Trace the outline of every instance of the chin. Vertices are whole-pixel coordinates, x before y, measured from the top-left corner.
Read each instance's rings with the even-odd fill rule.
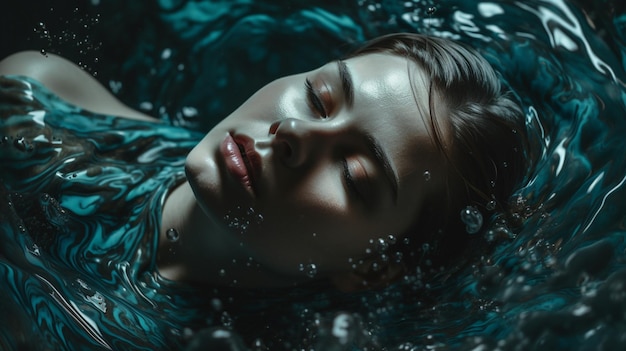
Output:
[[[185,171],[187,180],[195,196],[197,201],[205,211],[209,207],[215,207],[210,205],[222,202],[223,195],[220,176],[217,168],[213,161],[206,157],[194,157],[198,154],[194,154],[195,148],[187,158],[185,165]]]

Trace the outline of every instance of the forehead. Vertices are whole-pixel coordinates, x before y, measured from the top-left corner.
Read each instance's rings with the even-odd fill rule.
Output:
[[[394,155],[392,162],[408,158],[413,160],[424,159],[435,147],[432,141],[432,126],[429,106],[431,97],[429,89],[430,83],[428,76],[421,67],[414,62],[399,56],[388,54],[369,54],[345,60],[347,65],[351,72],[354,84],[354,101],[353,112],[364,128],[377,137],[390,154]],[[404,173],[401,168],[409,166],[397,164],[398,173]],[[438,101],[437,95],[432,97],[436,106]]]
[[[428,80],[426,74],[416,63],[405,58],[396,55],[379,53],[367,54],[351,58],[345,61],[347,65],[350,69],[355,80],[355,85],[360,91],[364,98],[369,97],[375,98],[384,96],[389,99],[394,99],[401,100],[412,99],[412,89],[419,93],[428,89]]]
[[[418,64],[403,57],[387,54],[369,54],[346,60],[354,81],[354,113],[365,128],[377,138],[389,156],[392,166],[397,173],[399,190],[398,203],[400,212],[412,217],[414,210],[420,209],[428,194],[436,193],[443,185],[445,167],[443,158],[439,156],[438,148],[435,143],[430,104],[432,98],[434,118],[444,121],[445,111],[436,92],[430,90],[430,80],[428,74]],[[445,123],[436,123],[445,127]]]
[[[369,111],[378,114],[378,121],[400,123],[408,127],[412,125],[421,129],[427,129],[429,117],[429,80],[423,69],[414,62],[399,56],[388,54],[368,54],[345,60],[346,64],[350,70],[353,78],[354,88],[354,107],[357,113],[365,113]]]

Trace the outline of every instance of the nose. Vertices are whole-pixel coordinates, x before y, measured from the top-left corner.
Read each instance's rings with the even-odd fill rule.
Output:
[[[274,135],[272,146],[280,161],[287,167],[298,167],[323,154],[332,144],[339,131],[326,123],[315,122],[292,118],[289,118],[273,123],[270,128],[270,134]]]

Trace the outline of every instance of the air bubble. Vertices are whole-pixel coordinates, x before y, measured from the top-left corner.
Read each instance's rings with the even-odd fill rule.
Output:
[[[171,242],[176,242],[179,240],[180,236],[180,235],[176,229],[175,228],[171,228],[166,231],[166,235],[167,239]]]
[[[228,327],[232,326],[233,320],[229,313],[225,311],[224,311],[221,316],[221,321],[223,326]]]
[[[182,113],[185,118],[193,118],[198,116],[198,111],[196,108],[187,106],[182,108]],[[252,208],[249,209],[253,210]]]
[[[263,216],[257,213],[255,209],[251,207],[244,209],[240,206],[237,206],[235,209],[226,213],[223,218],[229,227],[239,231],[242,235],[249,230],[251,226],[257,225],[263,222]]]
[[[41,254],[40,248],[35,244],[33,244],[31,249],[28,251],[33,255],[39,257]]]
[[[168,48],[167,48],[163,50],[161,54],[161,59],[166,60],[170,58],[172,54],[172,50]]]
[[[310,263],[306,265],[302,264],[299,264],[299,271],[304,273],[310,278],[314,278],[317,274],[317,267],[315,264],[311,263]]]
[[[214,310],[218,311],[222,309],[223,307],[222,301],[221,300],[217,298],[213,298],[211,301],[211,305]]]
[[[468,206],[460,212],[461,221],[466,225],[466,230],[468,234],[474,234],[478,232],[482,226],[483,222],[483,218],[481,213],[476,207],[472,206]]]
[[[371,264],[372,271],[377,272],[381,270],[381,269],[380,265],[376,262],[375,262]]]
[[[425,172],[424,170],[423,176],[425,181],[430,181],[431,177],[431,175],[430,171],[426,170]]]
[[[389,245],[388,244],[383,238],[378,238],[377,241],[377,248],[378,252],[385,252],[388,248]]]
[[[487,203],[486,208],[487,210],[492,211],[496,208],[496,201],[494,200],[492,200]]]
[[[493,242],[496,238],[496,233],[492,230],[490,230],[486,232],[484,237],[487,242]]]

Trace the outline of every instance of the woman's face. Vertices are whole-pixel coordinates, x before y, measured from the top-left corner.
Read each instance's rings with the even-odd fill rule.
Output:
[[[301,269],[314,263],[319,277],[349,271],[354,262],[376,247],[371,243],[393,235],[398,241],[415,222],[427,199],[442,189],[442,166],[429,132],[428,78],[417,65],[401,57],[384,54],[369,54],[344,61],[332,62],[316,70],[279,79],[265,86],[217,126],[191,151],[186,164],[188,179],[203,210],[220,228],[221,240],[232,241],[232,247],[265,267],[282,274],[308,274]]]

